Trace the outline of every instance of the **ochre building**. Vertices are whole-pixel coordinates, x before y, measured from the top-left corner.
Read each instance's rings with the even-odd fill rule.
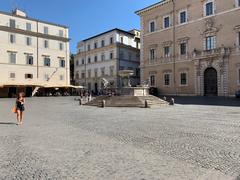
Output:
[[[233,96],[237,90],[240,90],[240,0],[164,0],[136,12],[141,18],[141,74],[142,81],[149,80],[151,87],[157,87],[161,94],[170,95],[195,95],[206,96],[210,95],[221,96]]]

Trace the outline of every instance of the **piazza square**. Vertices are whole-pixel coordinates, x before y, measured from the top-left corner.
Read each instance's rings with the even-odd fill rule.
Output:
[[[1,109],[0,136],[0,179],[8,180],[13,179],[95,179],[103,180],[110,179],[148,180],[153,179],[195,179],[204,180],[208,179],[229,180],[239,180],[240,165],[239,116],[239,101],[228,100],[224,99],[220,101],[213,98],[212,102],[216,101],[216,105],[202,105],[207,100],[197,101],[199,104],[187,104],[190,102],[179,100],[181,104],[159,108],[103,108],[87,106],[79,106],[73,97],[47,97],[45,98],[35,98],[27,99],[27,111],[23,126],[17,126],[14,115],[9,112],[13,103],[13,99],[1,99],[0,104]],[[231,102],[230,106],[224,106],[223,102]]]

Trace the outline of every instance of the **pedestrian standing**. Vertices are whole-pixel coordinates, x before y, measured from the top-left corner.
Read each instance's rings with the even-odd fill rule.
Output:
[[[21,92],[22,93],[19,93],[17,98],[16,101],[16,107],[17,121],[17,125],[22,125],[23,123],[23,113],[25,110],[25,105],[24,107],[25,103],[25,93]]]

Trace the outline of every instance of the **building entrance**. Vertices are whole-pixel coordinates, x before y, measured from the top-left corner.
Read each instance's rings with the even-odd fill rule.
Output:
[[[207,96],[217,96],[218,94],[218,90],[217,77],[217,73],[216,69],[212,68],[207,68],[204,73],[204,95]]]

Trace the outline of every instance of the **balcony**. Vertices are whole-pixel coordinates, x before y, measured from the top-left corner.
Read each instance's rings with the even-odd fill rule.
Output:
[[[218,48],[217,48],[209,50],[200,50],[194,49],[193,53],[192,54],[193,59],[204,59],[218,57],[224,57],[229,55],[231,51],[230,52],[230,48],[222,47]]]

